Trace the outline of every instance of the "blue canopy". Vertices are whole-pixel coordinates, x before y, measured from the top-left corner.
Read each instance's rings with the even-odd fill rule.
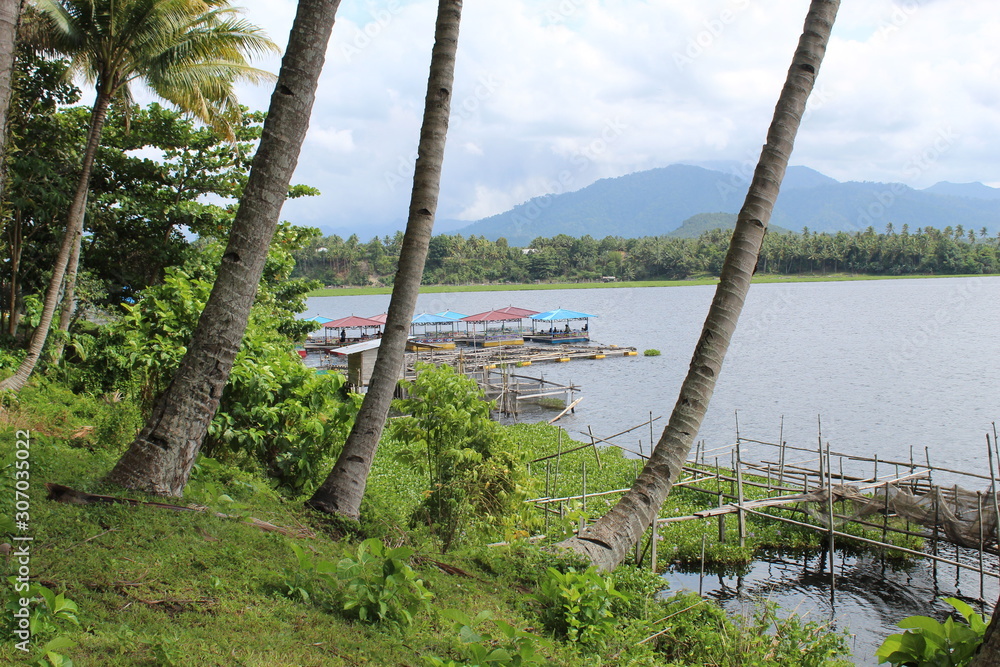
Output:
[[[317,315],[311,318],[308,318],[304,321],[311,321],[315,322],[319,324],[323,324],[334,321],[332,319]]]
[[[430,324],[453,323],[456,321],[451,318],[436,314],[421,313],[413,318],[411,321],[412,324]]]
[[[436,314],[437,316],[446,318],[450,321],[455,321],[463,319],[468,316],[467,315],[448,310]]]
[[[530,319],[541,321],[558,321],[584,319],[592,318],[598,316],[559,308],[555,310],[545,312],[530,316]]]

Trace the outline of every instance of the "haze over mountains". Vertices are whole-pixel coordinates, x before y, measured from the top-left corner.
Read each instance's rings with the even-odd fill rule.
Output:
[[[588,234],[598,239],[609,235],[627,237],[662,235],[675,231],[692,216],[708,213],[739,213],[748,187],[748,175],[741,174],[725,163],[722,170],[687,164],[677,164],[598,181],[578,191],[536,197],[508,211],[477,221],[452,233],[484,236],[493,240],[504,236],[512,246],[526,246],[535,238],[565,234],[576,237]],[[912,229],[927,226],[941,228],[960,225],[977,232],[985,226],[991,236],[1000,231],[1000,189],[977,183],[960,184],[941,182],[921,191],[898,183],[840,182],[808,167],[794,166],[788,169],[770,223],[799,233],[805,227],[814,232],[863,231],[870,226],[881,233],[890,222],[898,232],[905,223]]]

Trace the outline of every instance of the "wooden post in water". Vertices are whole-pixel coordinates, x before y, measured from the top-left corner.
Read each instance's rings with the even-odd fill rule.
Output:
[[[705,565],[705,536],[703,533],[702,537],[701,552],[700,566],[699,587],[699,596],[703,596],[703,584]]]
[[[721,488],[721,474],[718,456],[716,456],[715,461],[718,501],[719,508],[724,504],[723,492]],[[718,518],[718,531],[720,544],[725,542],[725,515],[720,514]]]
[[[835,589],[836,581],[834,561],[835,557],[835,533],[834,520],[833,497],[833,478],[830,457],[830,446],[828,441],[826,450],[828,478],[827,490],[828,494],[827,504],[828,510],[829,534],[829,556],[831,592],[830,591],[831,604],[835,604]]]
[[[779,437],[778,441],[779,447],[779,460],[778,481],[778,485],[782,487],[784,486],[784,476],[785,454],[785,443],[783,439],[783,414],[780,419],[779,432]]]
[[[997,540],[1000,545],[1000,506],[998,506],[996,475],[994,469],[994,448],[996,445],[996,438],[995,434],[992,448],[990,441],[989,435],[987,432],[987,446],[990,471],[990,477],[991,481],[990,492],[992,498],[996,524]],[[997,464],[1000,465],[1000,460]]]
[[[736,470],[738,510],[737,511],[739,538],[741,548],[745,547],[746,532],[745,513],[742,507],[744,502],[744,494],[742,472],[741,445],[739,437],[737,437],[736,448]]]
[[[978,517],[979,531],[979,569],[980,591],[980,601],[985,600],[984,583],[984,536],[983,513],[983,507],[982,492],[977,490]]]

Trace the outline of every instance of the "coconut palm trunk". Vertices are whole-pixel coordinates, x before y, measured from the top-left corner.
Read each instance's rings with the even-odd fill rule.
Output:
[[[300,0],[261,138],[213,289],[179,368],[167,389],[156,401],[147,424],[108,476],[109,481],[123,486],[161,495],[180,496],[210,423],[215,414],[243,336],[262,275],[269,248],[308,127],[319,78],[340,0]]]
[[[449,117],[462,6],[462,0],[439,0],[439,4],[425,105],[407,224],[394,283],[384,332],[368,389],[356,420],[337,462],[326,480],[307,503],[320,511],[357,519],[369,472],[383,429],[402,365],[407,336],[417,300],[437,205]]]
[[[988,626],[981,645],[973,659],[969,664],[969,667],[994,667],[1000,664],[1000,600],[998,600],[993,613],[992,618]]]
[[[753,275],[759,251],[788,162],[801,118],[824,56],[840,0],[812,0],[801,36],[776,107],[767,137],[744,204],[739,214],[715,295],[670,419],[644,468],[627,494],[591,527],[559,544],[587,556],[599,569],[609,570],[616,567],[654,519],[680,473],[706,412]]]
[[[46,341],[54,314],[59,302],[67,266],[72,255],[77,252],[82,239],[84,217],[92,170],[111,99],[105,92],[99,92],[92,111],[91,122],[79,180],[67,217],[66,227],[47,290],[39,323],[33,332],[26,355],[14,374],[0,382],[0,391],[11,390],[16,392],[23,388],[38,362]]]

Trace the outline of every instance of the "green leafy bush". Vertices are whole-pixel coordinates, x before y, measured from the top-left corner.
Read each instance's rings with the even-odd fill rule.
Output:
[[[657,349],[647,349],[642,353],[647,357],[661,356],[661,351]]]
[[[615,628],[612,606],[616,600],[622,600],[626,597],[616,590],[612,578],[600,575],[593,566],[580,573],[571,567],[564,573],[550,567],[541,583],[539,594],[533,598],[541,604],[541,619],[545,628],[559,638],[585,645],[597,647],[602,646]]]
[[[956,622],[950,616],[943,624],[929,617],[916,615],[904,619],[897,624],[906,632],[890,635],[876,651],[880,663],[889,663],[894,666],[921,667],[962,667],[969,663],[982,642],[989,620],[977,613],[965,602],[953,597],[943,599],[963,617],[964,623]]]
[[[492,620],[500,634],[495,635],[479,631],[475,628],[486,620],[491,619],[492,615],[489,611],[480,612],[474,619],[460,610],[450,609],[441,612],[442,617],[453,621],[454,627],[458,632],[461,643],[460,651],[465,659],[461,662],[430,656],[423,656],[425,667],[464,667],[494,665],[516,667],[528,667],[544,664],[543,658],[537,655],[537,647],[543,643],[542,639],[526,631],[520,630],[503,620]]]
[[[413,549],[406,547],[387,549],[378,539],[368,539],[359,544],[354,558],[344,558],[337,564],[337,576],[344,586],[341,592],[341,609],[349,615],[368,623],[387,623],[405,629],[412,625],[415,615],[420,611],[427,611],[432,594],[426,590],[422,582],[407,562],[413,554]]]
[[[306,230],[284,226],[276,234],[259,293],[218,409],[201,449],[208,456],[262,470],[282,487],[296,494],[310,492],[330,467],[352,424],[360,399],[344,395],[345,378],[337,373],[320,374],[304,366],[294,350],[294,339],[311,326],[297,321],[309,283],[286,280],[292,268],[288,248],[303,242]],[[103,385],[106,391],[118,391],[147,407],[175,373],[210,293],[214,275],[214,258],[221,253],[221,246],[212,243],[182,267],[167,268],[162,284],[146,289],[138,303],[123,306],[125,315],[103,329],[87,364],[91,370],[78,374],[86,386]]]
[[[816,667],[852,664],[837,658],[847,653],[846,633],[832,632],[828,625],[803,621],[794,615],[784,618],[778,616],[778,606],[773,603],[760,603],[743,616],[731,617],[719,606],[692,593],[678,593],[664,602],[662,619],[654,625],[664,631],[654,639],[657,652],[672,665],[714,665],[722,667]]]
[[[429,487],[426,496],[412,516],[412,525],[427,524],[442,541],[443,549],[448,550],[468,527],[473,517],[481,521],[500,521],[520,508],[518,502],[524,495],[519,486],[524,478],[522,456],[516,452],[504,428],[490,418],[490,404],[482,399],[482,393],[475,381],[459,374],[451,367],[419,364],[415,381],[402,383],[409,397],[396,401],[394,407],[405,415],[393,420],[389,429],[390,437],[406,445],[399,453],[400,459],[427,474]]]

